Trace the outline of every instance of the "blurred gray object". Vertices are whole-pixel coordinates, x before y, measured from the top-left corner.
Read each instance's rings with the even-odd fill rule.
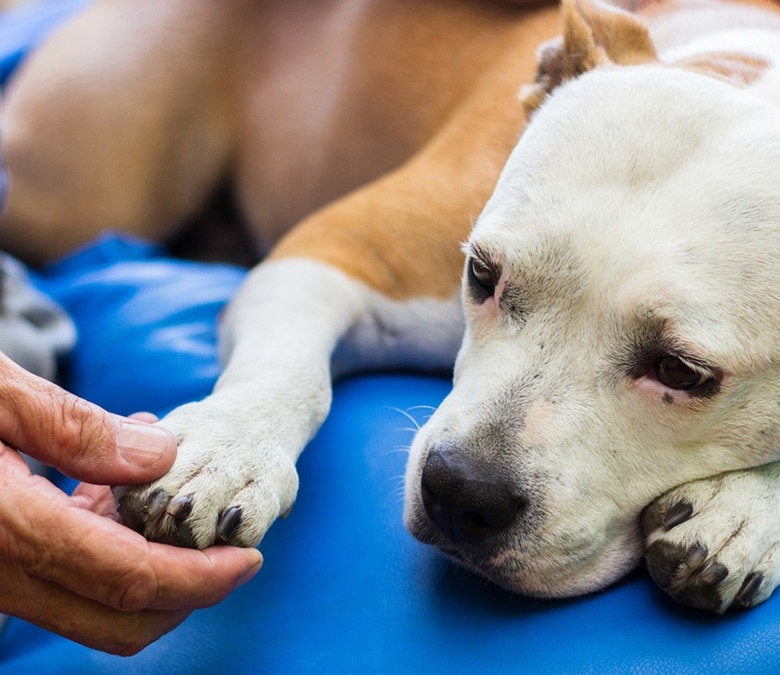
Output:
[[[17,260],[6,254],[0,254],[0,351],[28,371],[51,380],[55,378],[58,359],[68,353],[75,345],[76,331],[72,321],[58,305],[34,288],[25,269]]]
[[[27,370],[42,377],[52,380],[56,377],[58,360],[69,352],[75,344],[76,332],[74,324],[60,307],[34,287],[25,268],[19,261],[4,253],[0,253],[0,351]],[[37,461],[24,456],[33,473],[43,473],[47,469]],[[0,205],[5,194],[6,180],[5,173],[0,168]],[[4,629],[9,617],[0,613],[0,634]]]

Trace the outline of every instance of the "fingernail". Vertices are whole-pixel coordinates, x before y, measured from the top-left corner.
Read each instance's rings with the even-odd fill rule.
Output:
[[[160,459],[168,447],[171,441],[171,434],[162,428],[142,423],[122,422],[118,429],[116,439],[118,453],[126,461],[137,466],[145,468],[150,466]]]
[[[128,417],[131,419],[146,423],[153,424],[159,421],[158,417],[152,413],[143,411],[139,411],[131,414]]]
[[[259,559],[238,579],[233,589],[235,589],[245,584],[255,576],[262,566],[263,562],[262,554],[261,556],[258,551],[258,553]]]

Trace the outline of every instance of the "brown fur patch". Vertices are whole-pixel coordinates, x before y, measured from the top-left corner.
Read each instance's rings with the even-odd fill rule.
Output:
[[[770,65],[763,59],[748,55],[731,52],[717,52],[697,55],[671,65],[682,68],[720,79],[740,88],[744,88],[750,85],[763,74]]]
[[[538,69],[535,82],[521,90],[521,100],[529,116],[539,107],[549,93],[565,81],[572,80],[584,73],[606,63],[629,65],[648,62],[656,60],[656,52],[646,26],[642,19],[617,7],[603,4],[597,0],[562,0],[563,36],[543,45],[537,53]]]
[[[279,242],[268,258],[306,257],[330,264],[396,301],[423,296],[446,300],[458,292],[464,259],[459,243],[467,239],[475,218],[479,215],[522,131],[525,119],[516,94],[518,81],[531,80],[536,66],[532,52],[539,37],[554,35],[558,9],[549,7],[512,24],[502,21],[502,32],[494,32],[490,48],[494,50],[449,118],[425,146],[402,167],[336,201],[305,219]]]

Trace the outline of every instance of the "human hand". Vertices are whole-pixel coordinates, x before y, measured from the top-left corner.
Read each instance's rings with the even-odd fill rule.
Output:
[[[170,468],[176,456],[176,443],[171,434],[142,420],[131,420],[112,415],[19,368],[0,354],[0,601],[0,611],[29,621],[91,647],[116,654],[133,655],[178,625],[195,609],[215,604],[259,571],[263,558],[257,550],[221,546],[199,551],[152,543],[113,520],[113,500],[107,485],[141,483],[158,478]],[[70,497],[41,476],[32,475],[17,449],[83,482]]]

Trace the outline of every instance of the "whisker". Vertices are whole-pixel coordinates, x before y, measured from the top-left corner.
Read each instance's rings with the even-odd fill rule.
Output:
[[[397,446],[386,451],[387,454],[399,454],[397,453],[409,454],[411,450],[411,446],[405,445],[403,446]]]
[[[405,495],[405,475],[398,475],[400,476],[391,477],[390,480],[396,483],[395,487],[392,488],[390,495],[393,499],[393,503],[403,503]]]
[[[435,406],[420,404],[420,405],[413,406],[408,408],[407,410],[412,410],[425,409],[430,410],[434,412],[436,411],[437,407]]]
[[[415,418],[407,412],[401,409],[391,406],[387,406],[392,410],[402,415],[412,422],[415,428],[415,432],[420,430],[421,426]]]

